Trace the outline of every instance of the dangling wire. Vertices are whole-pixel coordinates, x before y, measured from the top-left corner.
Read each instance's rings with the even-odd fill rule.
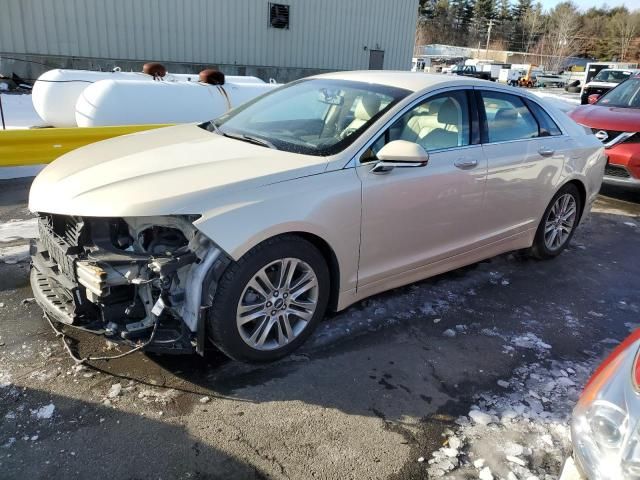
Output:
[[[107,361],[122,358],[142,349],[150,344],[153,340],[155,336],[159,322],[158,317],[152,314],[151,315],[154,320],[154,324],[152,332],[147,341],[122,354],[111,356],[89,356],[81,358],[74,354],[67,341],[67,336],[63,331],[56,328],[46,312],[44,316],[55,333],[56,337],[60,337],[65,348],[69,355],[74,361],[77,364],[83,364],[89,361]]]

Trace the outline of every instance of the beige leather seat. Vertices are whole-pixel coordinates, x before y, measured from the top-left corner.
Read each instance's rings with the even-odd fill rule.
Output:
[[[438,122],[437,112],[438,112],[438,102],[431,102],[428,107],[426,106],[420,106],[415,109],[411,117],[407,122],[400,135],[400,139],[417,143],[429,133],[435,129],[441,126]]]
[[[422,146],[427,150],[431,150],[458,146],[459,135],[458,131],[458,127],[462,122],[460,115],[461,112],[452,99],[447,99],[441,106],[438,111],[437,120],[440,126],[434,129],[416,142]]]
[[[367,95],[360,98],[357,102],[354,112],[354,120],[345,128],[341,134],[341,137],[346,137],[357,130],[365,124],[375,115],[380,111],[381,101],[377,95]]]

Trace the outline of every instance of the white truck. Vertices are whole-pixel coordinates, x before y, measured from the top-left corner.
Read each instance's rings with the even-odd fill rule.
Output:
[[[602,95],[610,90],[629,77],[634,73],[638,72],[637,64],[629,63],[588,63],[586,69],[586,76],[585,81],[581,88],[580,94],[581,104],[587,104],[589,96],[593,94]]]

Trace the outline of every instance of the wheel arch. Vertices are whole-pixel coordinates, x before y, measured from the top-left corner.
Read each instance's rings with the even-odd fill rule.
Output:
[[[335,312],[338,306],[341,283],[341,271],[339,258],[334,249],[327,240],[317,233],[308,230],[296,229],[295,228],[288,230],[282,230],[261,235],[257,238],[251,239],[245,243],[241,247],[229,254],[229,262],[238,261],[245,253],[262,244],[284,236],[296,236],[305,240],[312,244],[322,255],[327,265],[329,272],[330,287],[328,309]]]
[[[297,231],[299,232],[289,232],[288,235],[292,235],[299,236],[315,246],[320,252],[324,258],[329,269],[330,279],[330,289],[328,309],[335,312],[337,308],[340,289],[340,267],[336,253],[326,240],[315,234],[307,232]]]
[[[568,181],[561,186],[559,190],[563,188],[567,185],[572,184],[576,187],[579,193],[580,197],[580,205],[579,220],[581,219],[585,208],[587,194],[585,184],[579,179],[575,178]]]

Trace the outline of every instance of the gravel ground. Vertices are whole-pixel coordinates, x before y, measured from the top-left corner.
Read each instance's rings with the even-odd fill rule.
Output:
[[[8,249],[24,249],[31,223],[26,205],[29,180],[0,181],[0,284],[0,478],[107,478],[111,479],[176,478],[227,479],[231,478],[406,479],[443,477],[459,478],[556,479],[570,448],[566,418],[588,375],[603,355],[640,323],[640,302],[636,293],[640,275],[640,258],[634,248],[640,239],[640,196],[605,190],[589,220],[579,228],[571,248],[554,261],[539,262],[506,255],[368,299],[324,321],[312,339],[295,355],[270,365],[252,366],[236,363],[213,351],[203,358],[135,354],[120,360],[75,367],[34,304],[28,283],[28,264],[20,255],[6,256]],[[80,353],[119,351],[103,339],[80,333],[74,335]]]

